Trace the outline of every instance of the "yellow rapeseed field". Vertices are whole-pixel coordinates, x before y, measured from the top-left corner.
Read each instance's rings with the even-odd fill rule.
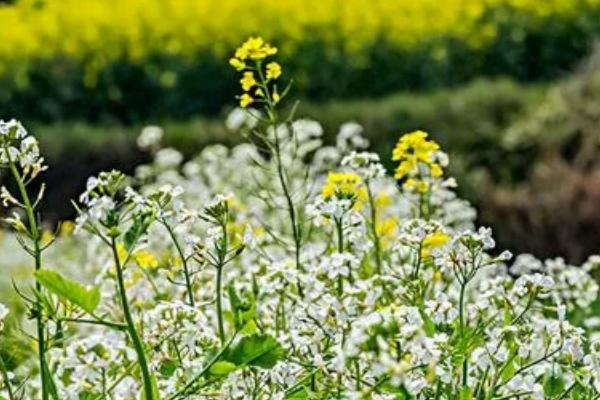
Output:
[[[382,38],[401,49],[407,49],[441,39],[454,39],[473,48],[483,47],[497,36],[498,26],[518,14],[514,34],[519,36],[519,30],[556,17],[566,21],[600,5],[600,0],[333,0],[261,0],[257,2],[234,0],[131,0],[123,1],[101,0],[24,0],[12,5],[0,5],[0,74],[13,70],[26,70],[29,63],[48,59],[65,58],[83,63],[89,80],[106,65],[117,59],[124,59],[135,63],[155,54],[193,57],[203,50],[223,57],[240,39],[258,32],[268,40],[276,41],[284,54],[292,54],[299,45],[312,40],[340,45],[350,54],[357,54]],[[438,57],[444,58],[445,49],[442,43],[435,51]]]

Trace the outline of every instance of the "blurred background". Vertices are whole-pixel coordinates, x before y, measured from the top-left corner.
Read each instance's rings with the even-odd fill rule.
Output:
[[[167,143],[190,156],[209,143],[235,144],[243,139],[225,128],[224,117],[235,105],[239,79],[227,63],[230,54],[248,35],[261,35],[278,47],[286,78],[294,77],[293,95],[302,99],[298,115],[317,119],[325,125],[329,141],[334,137],[341,122],[356,121],[363,124],[374,148],[387,161],[400,133],[419,128],[430,131],[451,155],[451,171],[459,182],[460,193],[479,209],[479,223],[493,227],[500,247],[544,257],[562,256],[574,264],[600,249],[600,52],[600,0],[255,0],[0,0],[0,119],[18,118],[40,139],[51,168],[46,177],[50,188],[44,213],[49,223],[74,216],[68,200],[79,195],[88,175],[113,167],[129,172],[149,157],[135,149],[135,138],[145,124],[164,125]]]

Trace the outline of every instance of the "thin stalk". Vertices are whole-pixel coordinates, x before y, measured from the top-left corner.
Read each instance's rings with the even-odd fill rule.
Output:
[[[461,282],[459,302],[459,316],[461,337],[465,338],[464,337],[464,329],[465,325],[464,316],[464,301],[466,285],[466,282]],[[465,359],[463,360],[462,369],[462,387],[468,387],[468,362],[467,355],[464,355]]]
[[[83,324],[99,325],[109,327],[118,330],[127,330],[127,325],[118,323],[96,319],[74,318],[63,318],[59,321],[78,323]]]
[[[40,242],[41,238],[37,224],[37,222],[31,202],[23,181],[7,150],[5,150],[9,159],[9,164],[11,172],[17,184],[22,200],[28,221],[31,239],[33,244],[33,253],[35,268],[36,272],[42,268],[42,252]],[[40,373],[42,396],[42,400],[49,400],[49,395],[48,382],[49,378],[47,375],[45,357],[46,346],[45,341],[45,324],[42,317],[41,301],[37,300],[35,306],[38,349],[38,358]],[[38,292],[41,292],[42,288],[39,282],[36,279],[35,287]]]
[[[375,249],[375,254],[377,270],[377,274],[381,274],[382,270],[381,240],[377,231],[377,211],[374,198],[372,192],[369,182],[367,182],[366,185],[371,216],[371,229],[373,237]]]
[[[219,332],[220,342],[223,343],[225,339],[225,334],[223,318],[222,301],[222,270],[223,270],[222,266],[217,267],[216,288],[217,295],[216,302],[217,311],[218,319],[218,328]]]
[[[225,334],[222,301],[222,273],[225,263],[225,259],[228,249],[227,222],[228,218],[227,217],[221,226],[222,230],[222,241],[218,253],[218,262],[216,266],[217,271],[216,280],[216,302],[220,342],[222,346],[225,341]]]
[[[275,140],[275,147],[277,167],[278,176],[287,204],[288,211],[291,223],[294,243],[295,245],[295,258],[296,268],[301,269],[300,260],[301,243],[295,208],[287,183],[283,169],[283,165],[281,159],[281,154],[280,145],[276,129],[276,120],[273,115],[271,122],[274,130]]]
[[[279,181],[286,200],[292,231],[295,248],[295,261],[297,269],[301,269],[301,263],[300,259],[301,249],[301,244],[300,229],[296,213],[296,209],[287,183],[285,174],[283,170],[283,165],[281,157],[281,148],[277,131],[277,115],[271,93],[268,86],[268,82],[263,73],[260,62],[257,62],[257,70],[262,88],[266,94],[265,99],[270,123],[273,130],[275,141],[275,155],[277,167],[277,172]],[[302,297],[302,288],[298,281],[298,291]]]
[[[343,228],[341,219],[336,218],[335,221],[337,235],[338,241],[338,251],[340,254],[344,252],[344,247]],[[340,298],[343,293],[343,276],[340,274],[338,274],[337,281],[337,293]]]
[[[119,258],[116,241],[113,236],[111,239],[111,246],[116,267],[117,273],[117,279],[120,298],[124,315],[126,321],[127,329],[129,335],[136,352],[142,375],[145,400],[154,400],[154,394],[151,374],[146,357],[144,346],[136,329],[129,306],[123,275],[123,267]]]
[[[162,220],[161,222],[167,230],[171,238],[182,261],[184,270],[185,280],[188,299],[188,302],[191,307],[195,307],[195,302],[193,294],[190,271],[189,273],[188,261],[178,240],[172,228],[166,221]]]

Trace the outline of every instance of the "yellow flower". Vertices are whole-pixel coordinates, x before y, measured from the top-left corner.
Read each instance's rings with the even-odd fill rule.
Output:
[[[42,233],[40,240],[41,240],[42,245],[47,245],[52,242],[55,238],[54,234],[53,232],[48,230],[44,230]]]
[[[431,249],[439,248],[445,245],[450,239],[449,235],[441,231],[437,231],[430,234],[425,237],[422,243],[421,248],[421,257],[425,258],[429,257]]]
[[[144,250],[140,250],[133,255],[134,260],[139,267],[143,269],[152,268],[157,268],[159,264],[155,256],[149,252]]]
[[[236,58],[231,58],[229,61],[230,65],[234,67],[236,70],[240,71],[246,68],[246,63]]]
[[[261,88],[257,88],[255,92],[255,95],[259,97],[264,97],[264,93],[262,89]]]
[[[418,181],[416,188],[419,193],[426,193],[429,189],[429,183],[425,181],[421,180],[422,181]]]
[[[395,180],[401,180],[406,179],[402,187],[408,190],[415,190],[421,193],[425,193],[429,190],[433,178],[439,178],[443,176],[443,168],[437,161],[441,156],[439,152],[440,146],[435,142],[427,139],[429,135],[425,132],[419,130],[402,136],[393,151],[392,159],[399,162],[394,174]]]
[[[394,235],[396,231],[396,222],[394,218],[388,218],[377,223],[376,230],[377,234],[381,237],[390,237]]]
[[[450,236],[445,233],[440,231],[436,231],[426,236],[423,242],[423,247],[430,248],[435,248],[440,247],[446,244],[450,240]]]
[[[253,72],[249,71],[250,72],[244,72],[243,77],[240,81],[241,84],[244,91],[248,91],[257,84],[256,80],[255,80]]]
[[[439,145],[435,142],[427,140],[428,134],[423,131],[419,130],[408,134],[403,135],[400,139],[393,151],[392,160],[398,161],[414,156],[420,161],[425,162],[430,162],[433,154],[435,151],[439,150]]]
[[[59,228],[59,235],[62,236],[71,236],[75,230],[75,226],[74,222],[68,220],[66,221],[62,221]]]
[[[443,171],[442,167],[438,164],[436,163],[434,163],[430,165],[430,173],[432,177],[440,177],[443,175]]]
[[[272,62],[266,65],[266,77],[269,79],[276,79],[281,75],[282,71],[281,66],[276,62]]]
[[[247,107],[254,102],[254,99],[248,94],[246,93],[240,96],[240,105],[242,108],[246,108]]]
[[[272,99],[274,104],[278,104],[280,100],[280,95],[276,92],[275,91],[272,95]]]
[[[380,193],[375,197],[375,205],[377,209],[383,209],[391,205],[392,203],[392,198],[390,194],[386,191],[384,191]]]
[[[122,243],[118,243],[117,246],[117,255],[120,263],[123,264],[124,262],[127,258],[129,253],[127,251],[124,244]]]
[[[235,54],[235,58],[243,61],[249,58],[255,60],[261,60],[269,56],[277,53],[277,48],[273,47],[269,44],[264,42],[263,38],[257,37],[251,37],[237,49]]]
[[[403,185],[403,189],[404,188],[408,190],[412,190],[417,186],[417,182],[415,179],[411,178],[408,178]]]
[[[346,199],[363,201],[366,195],[360,176],[354,173],[344,172],[330,172],[328,175],[327,180],[322,189],[322,196],[328,200],[335,196],[340,199]]]
[[[410,173],[418,173],[418,169],[415,158],[413,157],[405,160],[401,162],[395,171],[395,176],[394,174],[395,179],[399,180],[403,178]]]

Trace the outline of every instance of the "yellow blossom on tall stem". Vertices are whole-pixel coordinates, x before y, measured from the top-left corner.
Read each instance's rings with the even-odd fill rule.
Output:
[[[277,49],[269,44],[259,37],[251,37],[238,48],[235,52],[235,56],[229,60],[230,65],[238,71],[243,72],[240,82],[241,87],[244,92],[249,92],[239,96],[240,105],[243,109],[256,101],[270,108],[278,104],[281,100],[282,96],[273,82],[279,78],[282,73],[282,69],[279,63],[275,62],[270,62],[264,65],[264,59],[277,53]]]
[[[359,202],[363,201],[366,195],[364,186],[362,180],[358,174],[347,172],[330,172],[328,175],[327,180],[322,189],[322,196],[327,200],[335,197],[339,199],[346,199]]]

